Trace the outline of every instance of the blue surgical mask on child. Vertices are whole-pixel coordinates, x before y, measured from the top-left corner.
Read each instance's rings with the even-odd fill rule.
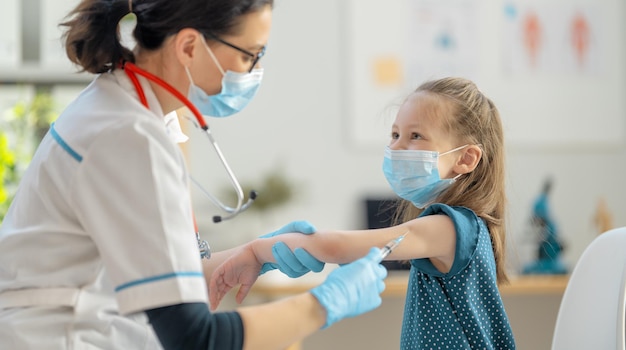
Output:
[[[437,196],[452,185],[461,174],[451,179],[441,179],[438,170],[438,163],[439,157],[467,147],[467,145],[465,145],[440,154],[435,151],[413,150],[392,150],[387,146],[385,150],[383,165],[383,171],[388,182],[396,194],[402,198],[412,202],[417,208],[423,208],[435,200]]]
[[[255,96],[261,83],[263,75],[263,68],[253,69],[251,72],[239,73],[231,71],[224,71],[209,47],[205,43],[205,47],[219,69],[223,76],[222,81],[222,87],[220,93],[213,95],[209,95],[200,88],[194,84],[189,69],[185,67],[190,82],[189,99],[203,115],[214,117],[227,117],[239,112],[244,109]]]

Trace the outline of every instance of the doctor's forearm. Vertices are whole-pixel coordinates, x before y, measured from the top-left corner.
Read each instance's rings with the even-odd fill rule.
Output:
[[[311,293],[304,293],[270,303],[237,309],[244,324],[244,350],[284,349],[320,329],[326,323],[326,311]]]
[[[234,350],[242,349],[244,336],[243,322],[239,314],[235,312],[228,312],[212,314],[204,303],[185,303],[146,310],[146,314],[164,350],[189,349]]]

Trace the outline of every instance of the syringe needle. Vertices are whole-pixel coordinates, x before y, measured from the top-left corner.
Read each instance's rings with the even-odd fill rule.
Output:
[[[400,236],[388,242],[381,250],[381,254],[380,261],[384,260],[402,241],[408,233],[410,231],[406,232]]]

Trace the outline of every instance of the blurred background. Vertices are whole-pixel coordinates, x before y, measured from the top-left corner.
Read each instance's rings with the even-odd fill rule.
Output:
[[[622,181],[626,170],[626,114],[625,5],[620,0],[547,0],[541,1],[461,0],[308,0],[292,1],[276,0],[272,33],[261,65],[266,69],[263,84],[255,100],[238,116],[208,121],[212,131],[235,174],[245,187],[259,192],[258,204],[232,221],[214,224],[210,217],[221,213],[200,193],[193,188],[194,205],[202,235],[216,251],[243,243],[296,219],[307,219],[319,228],[358,229],[373,225],[367,218],[380,213],[374,204],[394,198],[382,173],[382,158],[394,113],[402,99],[422,81],[448,75],[458,75],[472,79],[499,108],[505,131],[507,166],[508,224],[508,264],[511,275],[519,275],[536,260],[544,235],[534,222],[537,202],[548,180],[551,184],[545,205],[562,248],[560,262],[570,271],[586,246],[600,233],[612,227],[626,226],[626,187]],[[42,131],[93,77],[77,73],[64,56],[57,24],[78,0],[5,0],[0,19],[0,178],[0,210],[6,207]],[[398,349],[403,300],[402,293],[385,298],[382,307],[367,315],[340,322],[337,326],[314,335],[299,345],[304,349]],[[548,349],[562,292],[537,292],[503,295],[520,349]],[[182,123],[191,140],[183,146],[193,176],[221,199],[233,197],[227,177],[208,140],[189,123]],[[262,277],[269,285],[290,283],[271,273]],[[280,294],[253,294],[246,303],[265,301]],[[305,280],[313,284],[324,274]],[[235,307],[230,302],[219,308]]]

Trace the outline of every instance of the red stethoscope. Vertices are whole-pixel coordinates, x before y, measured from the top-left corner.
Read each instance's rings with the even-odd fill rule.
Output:
[[[221,162],[228,175],[237,195],[237,204],[234,208],[225,205],[216,197],[212,195],[195,180],[191,177],[192,182],[215,204],[229,214],[223,216],[217,215],[213,216],[213,222],[217,223],[234,217],[248,208],[256,198],[257,194],[251,190],[248,201],[244,203],[244,194],[241,186],[225,159],[220,149],[212,135],[208,126],[203,116],[197,108],[193,105],[189,99],[169,84],[160,78],[138,67],[134,64],[130,62],[125,62],[120,65],[133,84],[139,97],[141,103],[147,108],[149,107],[144,91],[138,80],[137,74],[159,85],[178,99],[191,111],[197,122],[193,124],[198,127],[207,135]],[[208,243],[200,239],[197,224],[194,215],[194,226],[201,255],[201,257],[209,259],[211,253]]]

